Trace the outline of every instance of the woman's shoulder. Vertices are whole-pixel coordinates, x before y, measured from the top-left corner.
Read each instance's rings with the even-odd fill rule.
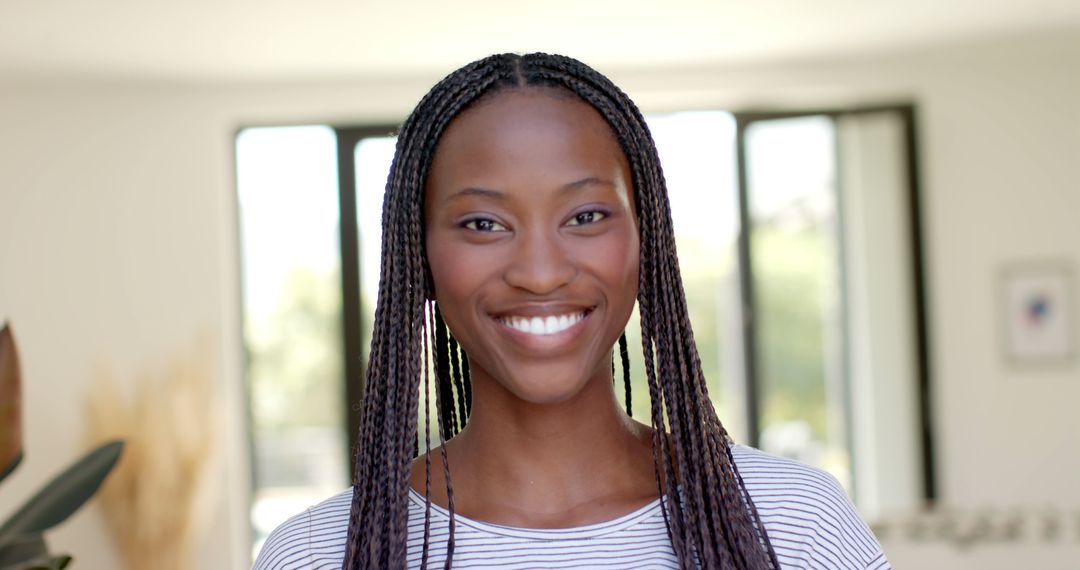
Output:
[[[741,476],[748,487],[752,486],[761,491],[792,489],[807,487],[823,490],[835,491],[846,499],[846,493],[836,478],[831,474],[823,470],[789,458],[773,455],[749,446],[734,443],[731,447],[732,456]]]
[[[796,567],[804,562],[829,560],[837,568],[889,568],[888,563],[877,540],[857,511],[846,491],[834,476],[823,470],[786,458],[775,456],[747,446],[733,444],[731,451],[740,475],[762,521],[773,547],[784,566]]]
[[[261,549],[254,565],[254,570],[293,570],[317,568],[340,568],[343,559],[353,492],[350,488],[321,502],[290,518],[279,526],[268,536]]]

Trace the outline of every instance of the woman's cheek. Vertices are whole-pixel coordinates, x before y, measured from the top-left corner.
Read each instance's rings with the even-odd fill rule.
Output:
[[[595,271],[603,275],[606,280],[623,282],[632,281],[636,286],[640,260],[639,240],[636,232],[623,231],[613,232],[598,239],[591,244],[590,251],[588,258]]]
[[[444,305],[441,309],[444,314],[464,311],[466,302],[474,298],[488,279],[495,265],[489,246],[471,243],[451,236],[442,236],[435,234],[429,242],[428,255],[437,299]]]

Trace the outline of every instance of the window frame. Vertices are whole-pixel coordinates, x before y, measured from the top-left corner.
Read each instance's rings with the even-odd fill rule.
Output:
[[[925,502],[931,505],[937,498],[937,492],[931,401],[931,358],[928,330],[928,310],[927,277],[925,269],[925,241],[922,216],[921,166],[918,149],[917,109],[913,102],[855,107],[772,111],[768,110],[749,110],[732,112],[736,123],[736,165],[739,218],[738,257],[743,316],[743,347],[746,418],[750,446],[759,447],[762,408],[759,368],[757,361],[757,325],[755,317],[755,296],[751,263],[753,258],[750,236],[751,225],[747,171],[746,131],[754,122],[818,116],[824,116],[834,121],[844,117],[885,113],[897,113],[903,124],[909,236],[911,255],[910,271],[913,297],[917,380],[918,435],[922,456],[922,494]]]

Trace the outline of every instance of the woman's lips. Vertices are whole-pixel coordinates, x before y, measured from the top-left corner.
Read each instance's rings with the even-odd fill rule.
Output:
[[[565,306],[541,308],[533,307],[513,309],[491,316],[499,327],[516,345],[529,351],[538,351],[545,353],[557,352],[570,348],[597,307]]]
[[[569,329],[584,319],[589,310],[580,310],[561,314],[541,316],[531,316],[505,315],[498,318],[501,323],[514,330],[523,333],[533,335],[554,335]]]

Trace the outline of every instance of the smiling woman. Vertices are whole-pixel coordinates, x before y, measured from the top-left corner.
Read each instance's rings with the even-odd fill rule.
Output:
[[[268,538],[256,568],[598,568],[887,568],[881,549],[834,479],[823,472],[734,444],[710,404],[682,289],[666,189],[652,137],[635,105],[606,78],[576,60],[543,54],[490,56],[454,72],[433,88],[403,125],[385,194],[381,277],[352,489],[290,519]],[[640,315],[642,348],[651,404],[650,424],[634,421],[622,410],[615,393],[613,351],[637,302]],[[434,448],[415,422],[433,371],[441,444]],[[625,375],[628,359],[624,344],[620,353]]]
[[[585,382],[611,382],[610,349],[623,331],[633,309],[637,288],[639,247],[629,169],[617,143],[597,111],[580,100],[553,96],[548,90],[508,91],[462,113],[448,128],[436,150],[426,189],[426,248],[437,303],[453,335],[469,356],[474,399],[484,401],[492,389],[506,390],[523,403],[554,403],[573,398]],[[509,411],[505,405],[482,409]],[[475,426],[481,418],[474,415],[469,422]]]

